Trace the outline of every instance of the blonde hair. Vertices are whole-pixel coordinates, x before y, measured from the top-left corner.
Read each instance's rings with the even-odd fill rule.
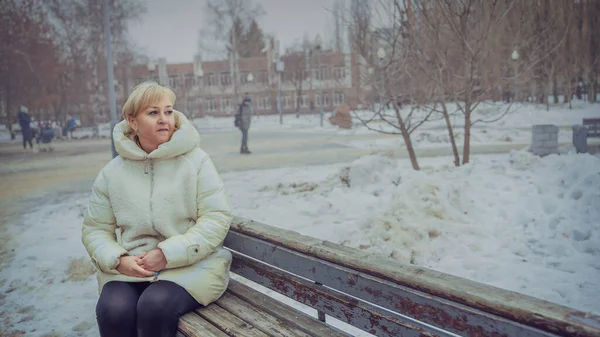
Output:
[[[128,116],[135,118],[139,112],[160,100],[166,95],[170,98],[174,106],[177,95],[169,88],[152,81],[147,81],[141,83],[134,87],[123,106],[122,111],[123,119],[128,120]],[[136,134],[129,124],[125,134],[125,135],[130,138]],[[180,121],[177,115],[175,115],[175,130],[178,130],[180,126]]]

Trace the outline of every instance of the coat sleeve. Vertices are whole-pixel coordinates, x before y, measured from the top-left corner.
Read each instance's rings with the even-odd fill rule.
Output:
[[[120,257],[128,253],[116,240],[116,220],[108,194],[108,187],[104,172],[100,172],[94,183],[88,207],[84,214],[82,234],[82,241],[94,265],[104,273],[119,274],[116,268],[118,266]]]
[[[214,252],[223,242],[230,228],[232,217],[229,203],[220,177],[209,156],[205,155],[201,162],[197,178],[197,194],[196,198],[197,208],[197,216],[196,224],[189,229],[184,234],[173,236],[161,242],[158,246],[163,252],[167,261],[166,269],[176,268],[193,264],[205,258]]]

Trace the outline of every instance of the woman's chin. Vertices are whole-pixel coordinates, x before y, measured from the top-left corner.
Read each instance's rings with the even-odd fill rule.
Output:
[[[157,144],[160,145],[169,141],[170,140],[172,135],[165,133],[164,135],[160,135],[162,134],[157,135],[155,139]]]

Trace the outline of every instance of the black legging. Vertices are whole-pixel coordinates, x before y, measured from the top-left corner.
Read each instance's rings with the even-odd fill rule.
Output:
[[[248,139],[248,129],[241,128],[242,135],[242,139],[241,150],[243,151],[247,151],[248,149],[247,143]]]
[[[104,285],[96,309],[96,315],[101,337],[175,337],[178,323],[180,316],[200,306],[195,300],[185,289],[170,281],[144,282],[127,282],[111,281]]]
[[[25,150],[26,148],[26,143],[28,142],[31,148],[33,149],[32,141],[32,137],[26,138],[23,134],[23,146]]]

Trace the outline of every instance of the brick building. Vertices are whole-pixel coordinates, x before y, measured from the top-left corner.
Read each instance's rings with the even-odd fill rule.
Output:
[[[281,89],[281,108],[283,113],[306,113],[319,111],[322,103],[324,111],[333,111],[335,106],[345,103],[354,109],[358,104],[358,62],[354,54],[331,51],[289,53],[280,57],[285,69],[279,73],[273,55],[268,51],[261,56],[239,59],[239,84],[237,98],[235,94],[232,75],[234,66],[230,60],[209,61],[203,62],[198,59],[194,62],[178,64],[167,64],[165,59],[160,59],[158,64],[138,65],[131,70],[132,83],[138,83],[148,80],[153,80],[172,88],[177,96],[176,108],[196,117],[209,116],[224,116],[233,115],[244,93],[248,92],[252,96],[255,114],[277,114],[277,96],[279,85]]]

